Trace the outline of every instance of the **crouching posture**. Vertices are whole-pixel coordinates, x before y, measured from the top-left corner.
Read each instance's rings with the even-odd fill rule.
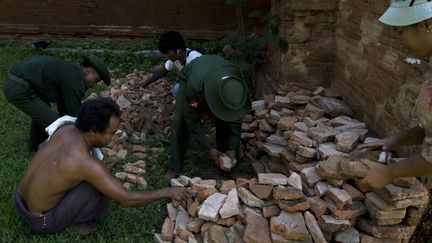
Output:
[[[147,192],[135,191],[128,192],[122,187],[121,183],[111,176],[108,170],[103,163],[92,155],[92,148],[105,146],[112,138],[119,126],[120,120],[120,112],[117,106],[111,99],[100,99],[87,100],[83,105],[74,124],[69,123],[58,128],[43,147],[36,153],[25,172],[14,193],[15,206],[21,217],[32,231],[36,233],[53,233],[60,232],[68,228],[78,233],[85,234],[93,231],[95,226],[106,218],[108,214],[108,203],[110,198],[124,206],[140,206],[164,198],[171,198],[177,200],[186,200],[190,194],[183,188],[164,188]]]

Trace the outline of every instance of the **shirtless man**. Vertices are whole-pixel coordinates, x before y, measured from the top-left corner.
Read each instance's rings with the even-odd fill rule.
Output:
[[[190,195],[185,188],[174,187],[144,192],[138,191],[127,191],[122,187],[121,183],[111,176],[109,172],[102,162],[91,155],[90,152],[93,147],[102,147],[110,141],[117,130],[120,122],[120,112],[116,104],[110,99],[97,98],[83,103],[75,124],[61,126],[51,137],[49,141],[35,154],[14,194],[15,205],[20,215],[34,233],[53,233],[60,232],[68,228],[80,234],[86,234],[95,230],[94,226],[106,218],[108,213],[108,199],[112,199],[125,207],[140,206],[164,198],[171,198],[177,200],[187,200]]]

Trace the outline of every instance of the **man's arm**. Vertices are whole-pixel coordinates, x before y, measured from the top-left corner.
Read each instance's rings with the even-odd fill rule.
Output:
[[[424,176],[432,175],[432,163],[427,161],[420,153],[416,155],[411,157],[390,165],[385,165],[368,161],[365,162],[369,168],[368,174],[365,178],[360,181],[360,183],[363,187],[371,189],[379,189],[384,187],[394,179],[399,177],[403,177]]]
[[[88,182],[104,195],[125,207],[131,207],[144,205],[165,198],[171,198],[175,200],[185,200],[189,199],[190,195],[186,188],[182,187],[167,187],[155,190],[142,192],[140,191],[132,191],[130,192],[124,189],[120,182],[109,174],[108,171],[102,163],[96,159],[90,156],[85,156],[86,160],[83,164],[80,169],[82,175],[81,179]]]
[[[159,65],[161,66],[156,67],[155,71],[151,77],[145,80],[143,87],[145,87],[150,84],[158,80],[163,77],[169,72],[165,67],[164,65]]]
[[[368,149],[368,150],[381,149],[385,151],[391,151],[396,149],[402,146],[421,144],[425,135],[425,129],[417,125],[416,127],[404,130],[398,133],[380,140],[376,142],[365,144],[358,147],[357,150]]]

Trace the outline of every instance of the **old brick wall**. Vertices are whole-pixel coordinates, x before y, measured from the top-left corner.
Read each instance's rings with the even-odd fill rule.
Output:
[[[333,80],[334,76],[335,44],[334,38],[335,28],[335,24],[337,20],[337,0],[299,0],[285,1],[273,1],[272,6],[272,13],[280,19],[279,26],[280,36],[287,40],[289,46],[286,52],[275,46],[271,45],[269,50],[270,70],[281,82],[303,82],[311,85],[320,84],[328,84]]]
[[[414,126],[416,122],[412,112],[419,90],[426,81],[431,80],[428,60],[423,60],[422,65],[410,65],[403,60],[411,55],[402,45],[398,34],[392,28],[381,23],[377,20],[388,6],[388,0],[344,0],[340,2],[335,39],[336,43],[335,76],[332,86],[341,93],[344,99],[355,111],[359,119],[364,121],[382,137],[401,129]]]
[[[2,0],[0,4],[0,34],[19,34],[30,35],[47,33],[52,34],[80,36],[87,36],[122,37],[126,36],[135,37],[147,37],[160,32],[174,29],[182,32],[186,37],[202,39],[220,37],[237,30],[237,21],[235,13],[231,6],[226,6],[224,0],[147,0],[141,1],[125,0],[121,1],[115,0],[87,0],[83,1],[77,0],[66,1],[28,0],[24,1]],[[251,0],[249,5],[245,12],[246,14],[254,10],[268,11],[270,7],[270,0]]]
[[[330,86],[341,94],[343,98],[354,110],[358,119],[365,121],[378,135],[383,136],[391,134],[401,129],[414,126],[416,122],[413,110],[419,90],[425,82],[432,79],[429,61],[424,59],[420,65],[407,64],[404,59],[410,56],[408,50],[402,45],[398,34],[390,27],[383,24],[378,21],[379,16],[384,13],[389,4],[389,0],[294,0],[292,1],[280,1],[272,5],[272,12],[280,16],[280,34],[289,42],[289,49],[285,52],[274,46],[270,47],[269,56],[270,70],[280,83],[300,82],[311,87],[318,85]]]

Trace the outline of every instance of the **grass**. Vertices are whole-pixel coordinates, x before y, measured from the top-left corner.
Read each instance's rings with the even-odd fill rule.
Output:
[[[26,141],[30,119],[16,108],[6,102],[3,92],[0,92],[0,159],[1,163],[0,176],[0,242],[72,242],[76,241],[93,242],[153,242],[153,233],[160,232],[161,226],[166,216],[166,204],[169,200],[164,200],[136,208],[124,208],[112,201],[110,205],[110,214],[107,220],[99,227],[95,234],[88,237],[82,237],[66,232],[50,235],[40,235],[32,234],[16,213],[12,198],[12,193],[15,188],[33,155],[27,148]],[[155,48],[155,41],[143,42],[98,40],[68,40],[48,38],[51,47],[92,49],[99,48],[132,51]],[[25,42],[5,40],[0,42],[0,84],[2,85],[8,70],[21,59],[35,55],[47,53],[36,50],[30,42]],[[110,68],[115,67],[113,74],[120,78],[134,69],[149,70],[152,66],[152,61],[147,58],[124,54],[120,55],[111,53],[107,51],[101,55]],[[167,149],[157,156],[152,156],[147,160],[148,170],[145,176],[149,186],[146,190],[163,187],[169,185],[162,179],[167,167],[166,162],[169,157]],[[199,150],[193,150],[185,163],[184,174],[191,176],[200,176],[200,170],[207,167],[209,162]],[[82,58],[81,54],[64,52],[49,53],[71,61],[79,62]],[[149,138],[148,145],[167,145],[168,138],[157,135]],[[239,170],[251,173],[251,167],[240,162]],[[113,173],[121,169],[121,163],[114,166]],[[105,86],[98,86],[95,91],[102,91]],[[137,158],[128,157],[127,161],[133,161]],[[133,190],[145,190],[136,186]]]

